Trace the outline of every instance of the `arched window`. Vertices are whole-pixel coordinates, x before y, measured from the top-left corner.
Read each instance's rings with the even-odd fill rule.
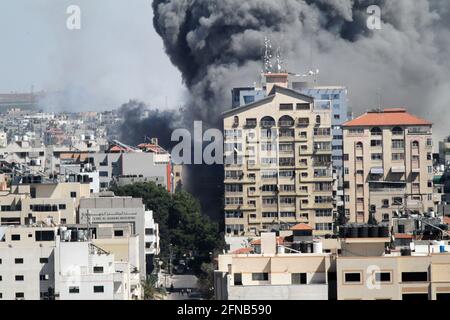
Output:
[[[412,148],[415,149],[419,148],[419,142],[417,141],[413,141],[412,144]]]
[[[379,127],[375,127],[371,129],[371,135],[380,136],[382,135],[382,131]]]
[[[357,150],[358,149],[362,149],[363,147],[363,143],[361,142],[357,142],[356,145]]]
[[[266,116],[261,119],[261,126],[264,127],[270,127],[275,126],[276,123],[274,118],[273,118],[269,116]]]
[[[395,135],[402,135],[403,133],[403,129],[400,127],[394,127],[392,130],[392,134]]]
[[[238,126],[239,124],[239,117],[238,116],[234,116],[233,126]]]
[[[291,117],[287,115],[283,115],[279,120],[279,126],[282,127],[290,127],[294,125],[294,119]]]
[[[321,119],[320,115],[317,115],[316,118],[316,124],[321,124]]]

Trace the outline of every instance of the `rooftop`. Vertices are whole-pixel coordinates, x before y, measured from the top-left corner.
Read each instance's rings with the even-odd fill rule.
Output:
[[[432,125],[432,123],[428,121],[411,114],[407,112],[405,108],[387,108],[389,109],[370,111],[358,117],[343,124],[344,127],[359,126],[387,126],[402,125],[400,126],[409,125]]]
[[[290,230],[295,231],[309,230],[313,230],[314,229],[310,226],[304,223],[300,223],[296,225],[291,228]]]

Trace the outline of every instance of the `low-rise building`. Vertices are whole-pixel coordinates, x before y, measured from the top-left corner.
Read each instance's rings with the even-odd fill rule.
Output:
[[[131,224],[122,224],[114,228],[108,225],[93,225],[88,229],[79,225],[62,227],[22,226],[0,226],[0,300],[12,300],[16,299],[37,300],[41,299],[51,300],[55,299],[64,300],[118,300],[141,299],[141,285],[142,276],[137,266],[139,262],[139,237],[131,232]]]
[[[153,221],[153,212],[146,210],[141,198],[121,197],[116,197],[113,195],[107,194],[102,196],[81,199],[79,212],[80,216],[80,223],[87,224],[88,220],[93,224],[107,224],[128,223],[132,225],[132,232],[139,236],[139,259],[140,263],[138,267],[141,272],[143,277],[153,272],[153,263],[155,255],[159,254],[159,235],[158,224]]]

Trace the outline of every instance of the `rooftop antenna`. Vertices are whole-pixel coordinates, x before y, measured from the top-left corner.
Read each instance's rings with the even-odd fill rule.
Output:
[[[281,73],[285,72],[283,65],[284,61],[282,60],[281,49],[278,45],[276,52],[276,71],[277,73]]]
[[[271,73],[273,72],[273,68],[272,59],[273,58],[272,53],[272,47],[270,39],[266,36],[265,35],[264,44],[264,48],[263,67],[263,72],[266,73]]]
[[[382,107],[381,105],[382,103],[381,101],[382,97],[381,96],[381,91],[379,87],[376,92],[377,106],[380,111]]]

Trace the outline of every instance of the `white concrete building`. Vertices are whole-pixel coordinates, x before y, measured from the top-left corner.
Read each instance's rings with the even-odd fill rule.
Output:
[[[0,226],[0,300],[10,300],[21,299],[31,300],[48,299],[54,290],[54,256],[53,252],[55,245],[55,228],[12,227]]]
[[[121,197],[116,197],[105,193],[105,196],[94,197],[82,199],[80,203],[79,215],[80,223],[86,224],[88,216],[92,224],[107,224],[128,223],[132,225],[133,233],[139,236],[139,258],[140,262],[139,269],[142,275],[149,274],[153,271],[153,260],[155,255],[159,254],[159,235],[158,224],[153,221],[153,211],[146,211],[141,198]]]
[[[128,263],[116,263],[114,255],[104,250],[90,242],[62,242],[57,241],[55,252],[55,287],[60,300],[121,300],[136,299],[140,297],[140,287],[136,288],[132,293],[129,289],[131,288],[130,282],[133,270],[130,269]]]

